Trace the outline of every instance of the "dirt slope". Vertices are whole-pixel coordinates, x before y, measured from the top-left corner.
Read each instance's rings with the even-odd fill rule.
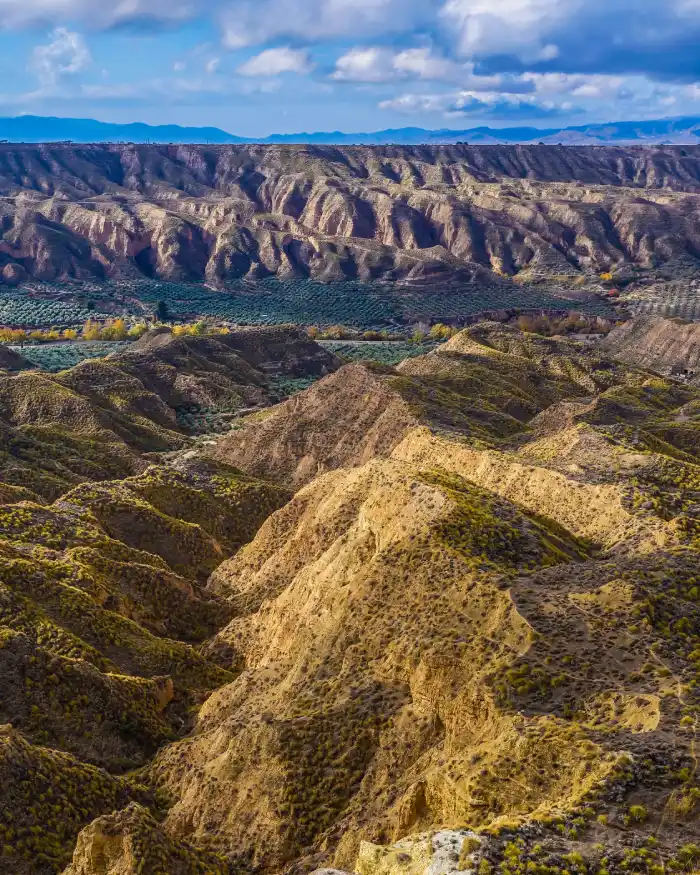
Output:
[[[143,471],[142,453],[188,449],[199,427],[182,418],[182,412],[192,410],[232,416],[238,410],[263,406],[279,395],[270,378],[293,376],[312,377],[332,372],[341,362],[294,327],[247,329],[226,335],[178,338],[169,333],[147,336],[126,350],[99,360],[89,360],[56,375],[37,371],[0,375],[0,474],[6,491],[19,488],[31,491],[20,495],[53,499],[78,483],[123,477]]]
[[[316,375],[336,366],[334,358],[293,328],[250,331],[228,336],[178,339],[169,334],[146,337],[125,352],[53,375],[36,372],[0,376],[2,439],[0,503],[0,676],[0,772],[4,787],[0,818],[0,872],[7,875],[54,875],[68,864],[80,828],[130,802],[146,804],[160,818],[163,801],[131,775],[163,745],[188,731],[196,706],[209,691],[234,678],[240,668],[233,652],[225,646],[202,653],[202,645],[232,617],[231,608],[204,588],[210,572],[252,538],[265,519],[292,497],[285,489],[249,477],[225,464],[198,459],[176,414],[181,403],[223,404],[230,410],[268,401],[274,375]],[[192,851],[197,866],[214,858]],[[182,449],[190,452],[161,455],[153,451]]]
[[[482,323],[465,330],[429,355],[407,360],[396,369],[368,363],[351,364],[280,405],[247,418],[242,427],[221,439],[212,451],[213,457],[255,474],[297,486],[330,469],[361,464],[374,456],[387,456],[410,430],[422,424],[442,433],[459,435],[491,445],[510,440],[529,431],[528,421],[557,401],[601,391],[617,384],[643,383],[649,374],[637,376],[609,358],[579,344],[548,340],[534,335],[527,337],[516,329],[494,323]]]
[[[614,845],[634,841],[634,829],[620,839],[617,830],[628,805],[639,802],[657,825],[668,794],[678,785],[674,770],[691,757],[692,736],[680,721],[695,711],[691,693],[676,697],[677,680],[688,668],[686,645],[664,638],[668,622],[696,630],[697,605],[684,594],[698,557],[691,540],[681,547],[675,524],[656,519],[670,553],[651,543],[640,553],[636,537],[603,554],[549,519],[477,487],[468,464],[455,465],[448,475],[436,450],[452,442],[440,437],[429,458],[408,462],[395,458],[322,475],[265,525],[256,539],[212,576],[211,587],[229,601],[238,615],[218,637],[243,657],[246,673],[211,697],[200,712],[195,734],[159,755],[154,774],[177,800],[167,819],[169,832],[202,840],[208,836],[235,858],[275,871],[301,857],[304,868],[320,865],[354,868],[361,841],[385,842],[444,825],[515,829],[526,821],[572,820],[608,813],[616,828],[591,827],[597,839]],[[670,823],[658,834],[665,854],[695,835],[694,826]],[[624,764],[630,746],[641,766],[632,778]],[[572,485],[562,482],[558,498]]]
[[[684,323],[680,320],[667,319],[660,316],[647,316],[628,321],[615,328],[601,345],[604,350],[622,361],[656,370],[662,373],[669,373],[677,366],[696,375],[700,370],[700,326],[696,323]]]
[[[33,368],[34,364],[17,352],[3,345],[0,345],[0,369],[14,372]]]
[[[698,250],[697,200],[700,189],[700,147],[615,148],[611,147],[502,146],[380,147],[265,146],[16,145],[0,148],[0,194],[7,198],[0,208],[0,266],[11,279],[18,274],[47,280],[141,275],[222,283],[241,277],[310,276],[320,279],[422,278],[457,274],[485,284],[495,279],[489,270],[509,276],[524,271],[570,274],[582,270],[599,272],[622,264],[649,267]]]

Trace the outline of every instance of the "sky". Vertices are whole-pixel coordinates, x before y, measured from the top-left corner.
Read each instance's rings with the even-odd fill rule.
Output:
[[[607,121],[700,115],[700,0],[0,0],[0,116],[28,114],[100,119],[104,121],[216,126],[235,134],[252,137],[304,131],[370,131],[401,127],[466,129],[480,125],[557,127]]]

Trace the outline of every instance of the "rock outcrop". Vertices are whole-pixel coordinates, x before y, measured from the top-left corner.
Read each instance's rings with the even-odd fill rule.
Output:
[[[225,859],[190,846],[185,842],[175,840],[165,832],[147,809],[133,802],[126,810],[99,818],[81,833],[71,864],[65,871],[65,875],[135,875],[231,875],[231,870]]]

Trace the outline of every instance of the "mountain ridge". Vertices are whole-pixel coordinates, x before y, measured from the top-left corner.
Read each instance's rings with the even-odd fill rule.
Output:
[[[92,119],[65,118],[25,115],[0,118],[0,139],[12,142],[40,142],[68,140],[79,143],[115,142],[150,143],[278,144],[379,145],[449,144],[466,140],[477,144],[530,143],[543,142],[548,144],[577,145],[601,143],[634,144],[692,144],[700,142],[700,115],[647,120],[613,121],[574,126],[543,128],[524,126],[497,128],[478,126],[462,129],[428,129],[411,126],[362,132],[322,131],[286,133],[275,133],[262,137],[243,137],[214,126],[151,125],[143,122],[123,123],[110,123]]]
[[[385,281],[459,278],[464,290],[498,290],[497,305],[524,306],[524,292],[511,286],[511,278],[546,275],[593,276],[632,265],[645,270],[700,253],[700,229],[696,220],[700,183],[700,146],[653,148],[461,145],[349,147],[336,146],[72,144],[0,144],[0,267],[5,283],[18,285],[28,277],[46,282],[147,277],[179,282],[202,281],[221,287],[238,280],[289,279]],[[429,318],[449,316],[432,308]]]

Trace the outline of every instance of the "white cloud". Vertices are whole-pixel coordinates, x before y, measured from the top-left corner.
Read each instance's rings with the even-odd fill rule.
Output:
[[[283,38],[299,38],[308,42],[343,37],[364,38],[393,33],[409,32],[434,18],[434,6],[431,0],[235,0],[222,10],[220,18],[224,33],[224,43],[230,48],[236,49]]]
[[[395,56],[394,65],[399,72],[409,75],[414,75],[422,79],[444,81],[453,81],[473,74],[473,65],[460,65],[444,57],[434,55],[428,47],[403,50]]]
[[[296,50],[289,48],[274,48],[266,50],[250,59],[237,68],[237,73],[243,76],[252,77],[273,77],[285,73],[308,74],[314,67],[306,50]]]
[[[36,72],[41,84],[46,87],[53,86],[64,76],[78,73],[86,69],[90,64],[92,59],[88,48],[83,38],[79,33],[71,31],[64,27],[58,27],[49,35],[51,40],[48,44],[36,46],[32,55],[31,66]]]
[[[331,77],[338,81],[367,82],[384,82],[396,78],[398,72],[394,65],[395,56],[393,52],[387,49],[372,47],[352,49],[337,59],[335,70]]]
[[[475,73],[475,65],[470,62],[456,62],[442,55],[436,55],[430,47],[411,48],[396,52],[382,47],[353,48],[338,59],[332,77],[337,81],[377,83],[411,79],[446,82],[474,90],[491,91],[521,92],[534,90],[534,86],[521,77],[497,75],[480,76]]]
[[[221,63],[221,59],[217,57],[209,59],[205,66],[206,72],[211,75],[217,72],[219,68]]]
[[[476,92],[472,90],[461,90],[454,93],[430,94],[407,93],[379,103],[380,109],[412,114],[440,113],[448,118],[459,118],[478,114],[504,118],[526,115],[536,117],[543,117],[565,111],[575,111],[575,107],[568,101],[558,105],[550,101],[539,101],[529,95],[505,94],[497,91],[489,92]]]
[[[524,73],[522,79],[532,84],[536,93],[544,95],[556,95],[567,94],[575,97],[595,99],[600,98],[614,98],[618,96],[624,84],[624,77],[595,74],[590,75],[554,73]]]
[[[565,22],[578,5],[578,0],[478,0],[446,0],[440,14],[448,28],[457,33],[457,48],[464,57],[493,54],[514,54],[526,61],[550,60],[557,57],[559,50],[549,37],[558,24]]]
[[[395,52],[390,49],[381,47],[352,48],[338,59],[332,78],[341,81],[372,82],[385,82],[393,79],[414,77],[420,79],[440,81],[460,81],[473,74],[473,65],[461,64],[439,55],[435,55],[430,47],[410,48]]]
[[[453,104],[453,95],[427,95],[407,93],[403,94],[391,99],[380,102],[379,108],[383,110],[388,110],[409,113],[447,112]]]

